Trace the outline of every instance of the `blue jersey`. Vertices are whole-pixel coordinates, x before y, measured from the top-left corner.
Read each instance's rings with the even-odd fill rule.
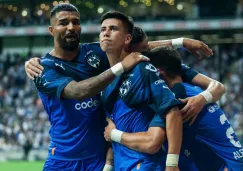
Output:
[[[50,131],[49,131],[51,139],[49,149],[48,158],[62,160],[77,160],[86,159],[94,157],[100,157],[102,163],[105,159],[105,141],[103,137],[103,133],[105,120],[104,114],[100,102],[100,95],[97,95],[82,101],[62,98],[61,94],[63,90],[72,80],[81,81],[96,75],[102,72],[108,68],[108,61],[104,52],[100,49],[100,45],[97,43],[93,43],[89,44],[84,44],[80,45],[80,50],[76,58],[70,61],[66,61],[47,54],[41,59],[41,63],[44,67],[44,70],[40,76],[35,79],[35,84],[44,107],[48,114],[51,125]]]
[[[137,65],[132,71],[123,74],[114,80],[102,93],[102,101],[108,116],[112,119],[119,130],[130,133],[147,131],[149,126],[156,126],[157,123],[150,124],[151,121],[156,113],[161,116],[166,114],[168,110],[180,103],[176,99],[163,80],[159,77],[159,73],[153,65],[147,62],[144,62]],[[161,150],[157,153],[153,155],[143,153],[132,150],[118,143],[114,142],[112,145],[114,153],[114,160],[115,170],[164,170],[164,162],[167,155]],[[190,68],[184,67],[183,71],[189,75],[191,74],[193,77],[198,73],[192,72]],[[192,77],[188,76],[188,80],[190,81]]]
[[[211,171],[223,170],[226,166],[229,171],[243,171],[243,149],[227,119],[224,113],[216,103],[210,103],[205,106],[199,114],[195,122],[190,127],[187,122],[183,126],[183,137],[182,150],[185,155],[193,160],[197,166],[199,170],[206,171]],[[197,95],[204,90],[196,86],[191,85],[187,83],[178,83],[173,86],[172,90],[175,94],[176,98],[182,98],[191,97]]]

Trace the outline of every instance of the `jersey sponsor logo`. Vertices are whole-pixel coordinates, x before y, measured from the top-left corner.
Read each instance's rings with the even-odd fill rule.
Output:
[[[157,85],[163,83],[164,83],[164,81],[160,79],[156,81],[155,80],[155,85]]]
[[[149,70],[153,72],[157,72],[157,71],[156,67],[151,64],[149,64],[145,66],[145,69]]]
[[[89,108],[98,107],[100,102],[97,100],[93,100],[91,97],[89,101],[87,101],[80,103],[76,103],[75,105],[75,109],[78,110],[85,109]]]
[[[119,93],[121,97],[122,97],[126,96],[131,87],[131,81],[129,80],[125,80],[122,84],[119,89]]]
[[[55,63],[55,66],[57,66],[63,69],[64,71],[65,69],[62,64],[61,62],[61,64]]]
[[[93,55],[88,56],[87,63],[88,61],[88,64],[95,68],[99,68],[100,64],[100,60],[96,55],[92,54]]]
[[[50,83],[52,82],[49,82],[45,79],[43,82],[43,86],[45,86]]]

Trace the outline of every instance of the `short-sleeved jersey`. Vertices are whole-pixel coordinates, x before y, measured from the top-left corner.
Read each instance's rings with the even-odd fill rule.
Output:
[[[47,54],[41,58],[41,64],[44,68],[44,70],[40,76],[35,79],[35,84],[45,109],[47,112],[51,125],[50,131],[49,131],[51,139],[49,150],[49,157],[54,159],[65,160],[78,160],[92,157],[93,156],[98,156],[105,157],[105,142],[103,137],[103,133],[105,120],[104,114],[100,102],[100,96],[99,94],[85,100],[75,100],[62,98],[61,94],[66,85],[72,81],[72,80],[79,81],[85,80],[102,72],[108,68],[108,61],[104,52],[100,49],[100,45],[97,43],[93,43],[89,44],[84,44],[80,45],[80,50],[76,58],[70,61],[66,61]]]
[[[115,79],[102,93],[102,103],[103,103],[108,116],[112,119],[119,130],[130,133],[147,131],[150,123],[155,113],[165,115],[169,109],[179,104],[179,103],[174,96],[165,83],[159,76],[157,69],[151,64],[147,62],[141,62],[131,71],[123,74]],[[164,152],[160,151],[153,155],[143,153],[132,150],[118,143],[113,143],[112,145],[114,153],[114,160],[115,170],[132,170],[138,166],[146,170],[161,170],[161,166],[163,158]]]

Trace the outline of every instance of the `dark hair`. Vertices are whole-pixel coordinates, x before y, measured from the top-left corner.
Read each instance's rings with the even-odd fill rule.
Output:
[[[133,36],[131,42],[129,43],[133,44],[137,44],[142,42],[147,36],[143,29],[137,26],[134,26],[133,32]]]
[[[52,8],[50,15],[51,13],[51,18],[55,16],[56,14],[57,13],[61,11],[74,11],[78,13],[79,13],[78,9],[73,5],[72,4],[62,3],[63,4],[59,4],[54,7],[53,6],[53,10]]]
[[[151,63],[157,68],[159,68],[165,71],[168,76],[172,78],[181,74],[181,58],[179,53],[174,49],[170,47],[166,47],[162,46],[153,49],[149,52],[146,53],[146,56],[150,58]]]
[[[100,23],[102,23],[104,20],[112,18],[117,19],[122,21],[125,26],[125,28],[129,34],[133,35],[134,24],[132,18],[127,16],[122,13],[118,11],[110,11],[102,15],[100,19]]]

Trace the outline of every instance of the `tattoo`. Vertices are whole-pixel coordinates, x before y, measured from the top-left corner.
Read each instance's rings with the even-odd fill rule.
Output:
[[[75,81],[71,81],[64,89],[62,93],[62,97],[72,99],[83,100],[93,96],[101,92],[106,86],[112,82],[115,77],[115,76],[110,69],[102,73],[97,76],[81,81],[77,82]]]

